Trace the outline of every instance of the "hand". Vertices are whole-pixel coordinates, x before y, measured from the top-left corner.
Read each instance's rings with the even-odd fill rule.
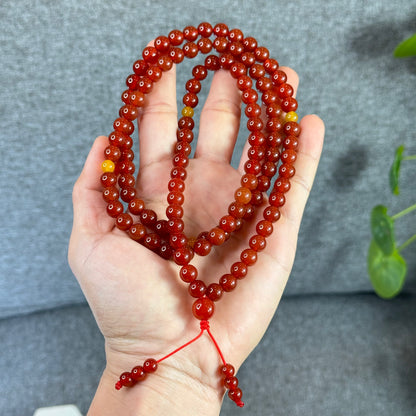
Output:
[[[120,373],[140,364],[148,357],[158,359],[195,336],[199,330],[199,322],[192,316],[191,307],[194,300],[187,292],[187,285],[178,278],[179,265],[161,258],[114,227],[114,220],[107,215],[100,180],[103,151],[108,144],[107,137],[101,136],[96,139],[73,192],[74,222],[69,249],[69,263],[80,284],[105,339],[107,366],[95,401],[100,402],[100,390],[113,389]],[[212,330],[227,360],[238,368],[262,337],[277,307],[292,267],[302,214],[312,185],[323,143],[324,125],[316,115],[303,117],[296,169],[279,221],[274,224],[274,234],[267,239],[267,248],[259,253],[258,260],[233,292],[223,294],[210,321]],[[246,147],[237,171],[231,167],[230,162],[240,123],[240,97],[233,78],[224,70],[215,74],[208,98],[201,114],[199,135],[194,158],[190,160],[187,170],[184,210],[185,231],[188,236],[194,236],[217,225],[220,217],[227,214],[227,208],[240,181],[246,156]],[[176,141],[177,114],[176,101],[176,74],[173,68],[155,85],[139,117],[140,160],[136,187],[147,208],[154,209],[163,219],[166,207],[167,185],[172,167],[171,151]],[[165,399],[178,387],[182,393],[207,402],[207,407],[219,412],[222,392],[219,388],[217,370],[220,362],[216,350],[208,337],[204,337],[165,361],[154,375],[136,388],[138,395],[150,394],[151,389]],[[261,207],[255,218],[223,245],[213,249],[207,257],[195,257],[191,262],[198,267],[199,277],[208,284],[218,280],[239,257],[262,214]],[[297,90],[298,78],[293,71],[286,68],[289,83]],[[115,400],[119,400],[124,391]]]

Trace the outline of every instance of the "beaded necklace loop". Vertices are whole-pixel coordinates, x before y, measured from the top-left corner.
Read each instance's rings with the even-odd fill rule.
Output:
[[[196,337],[159,360],[151,358],[121,375],[115,386],[118,390],[124,387],[131,387],[156,371],[160,362],[199,339],[206,331],[213,342],[221,358],[220,372],[229,397],[240,407],[244,405],[234,367],[226,361],[210,329],[208,320],[213,316],[216,302],[223,298],[224,293],[233,291],[239,282],[246,277],[249,268],[256,263],[258,255],[266,246],[267,239],[272,233],[286,199],[285,194],[290,188],[290,179],[294,176],[300,130],[293,87],[287,83],[287,77],[276,60],[269,57],[269,51],[252,37],[245,37],[240,29],[229,29],[223,22],[213,26],[203,21],[198,27],[188,26],[183,31],[173,30],[166,36],[157,36],[153,46],[145,47],[140,58],[133,65],[133,73],[126,78],[127,90],[122,93],[123,105],[108,137],[109,143],[104,152],[101,181],[108,215],[115,219],[115,225],[131,238],[167,260],[172,260],[180,266],[179,277],[188,284],[188,292],[195,300],[192,306],[192,313],[200,322],[201,331]],[[202,232],[194,239],[186,235],[183,217],[184,192],[194,127],[194,109],[198,104],[198,94],[201,89],[201,81],[207,77],[209,71],[216,71],[221,69],[229,71],[241,93],[241,100],[246,109],[249,150],[243,176],[225,215],[209,230]],[[186,91],[176,134],[177,141],[172,159],[173,164],[168,185],[166,219],[159,219],[155,211],[146,208],[135,187],[135,170],[132,134],[134,130],[133,122],[139,115],[139,108],[144,106],[146,94],[151,92],[154,84],[175,64],[179,64],[186,58],[194,58],[199,53],[207,55],[203,64],[196,65],[192,71],[192,78],[185,83]],[[264,204],[266,197],[269,205],[263,210],[263,218],[255,225],[256,233],[251,236],[246,247],[232,265],[229,272],[221,276],[218,281],[207,286],[198,277],[198,269],[190,263],[195,255],[207,256],[213,247],[226,243],[232,233],[237,233],[245,221],[250,221],[258,207]],[[274,182],[268,197],[265,193],[270,189],[273,178]]]

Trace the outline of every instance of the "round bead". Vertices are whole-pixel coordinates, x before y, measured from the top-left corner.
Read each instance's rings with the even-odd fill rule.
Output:
[[[201,256],[205,256],[209,254],[211,250],[212,245],[211,244],[207,239],[203,238],[198,238],[195,242],[193,248],[194,252],[199,255]]]
[[[272,223],[278,221],[280,218],[280,212],[278,208],[279,207],[273,206],[268,206],[270,207],[266,207],[263,212],[264,219]]]
[[[193,252],[190,248],[186,247],[182,247],[174,251],[173,258],[176,264],[181,265],[185,265],[189,263],[192,260],[193,256]]]
[[[193,117],[194,113],[194,112],[193,108],[189,106],[185,106],[182,110],[181,114],[185,117]]]
[[[237,189],[234,195],[235,199],[238,203],[244,204],[248,204],[250,201],[252,196],[251,193],[250,189],[249,189],[245,187],[241,187]]]
[[[266,239],[261,235],[255,235],[250,238],[249,244],[252,249],[258,252],[259,251],[263,250],[266,246]]]
[[[256,225],[256,229],[257,233],[265,237],[269,236],[271,235],[273,231],[273,227],[272,223],[266,220],[262,220]]]
[[[189,41],[193,41],[197,39],[198,35],[198,29],[192,26],[188,26],[184,28],[183,33],[185,39]]]
[[[158,364],[156,360],[152,358],[150,358],[146,360],[143,365],[143,369],[145,373],[153,373],[157,370],[158,366]]]
[[[197,319],[202,320],[207,320],[213,315],[214,311],[214,305],[213,301],[208,298],[204,297],[195,301],[192,307],[192,310],[193,314]]]
[[[116,219],[116,226],[121,230],[126,231],[131,227],[133,223],[133,219],[132,218],[129,214],[125,213],[121,213]]]
[[[129,235],[133,240],[138,241],[142,240],[146,235],[146,231],[145,227],[141,224],[140,223],[136,223],[132,225],[129,230]]]
[[[233,377],[226,377],[224,380],[224,385],[227,389],[234,390],[238,387],[238,381],[237,377],[231,376]]]
[[[132,378],[130,373],[128,372],[124,372],[120,377],[120,381],[122,385],[123,386],[127,387],[131,387],[134,385],[134,381]]]
[[[255,250],[251,249],[244,249],[240,256],[241,261],[248,266],[254,265],[256,263],[257,259],[257,254]]]
[[[197,278],[198,274],[196,267],[190,264],[189,264],[182,266],[179,273],[182,280],[187,283],[191,283],[192,282]]]
[[[226,239],[225,231],[218,227],[214,227],[216,228],[211,229],[207,237],[208,241],[213,245],[220,245],[224,243]]]
[[[232,275],[238,279],[240,279],[244,278],[247,274],[248,271],[247,266],[244,262],[237,262],[233,264],[230,269]]]
[[[206,290],[206,286],[204,282],[200,280],[195,280],[191,282],[188,288],[188,291],[191,296],[196,298],[200,298],[204,295]]]
[[[110,172],[114,172],[115,168],[115,163],[111,160],[108,159],[103,162],[101,166],[103,172],[107,173]]]
[[[146,373],[143,368],[142,366],[135,366],[131,371],[130,375],[132,379],[136,382],[138,382],[144,380],[146,377]]]
[[[235,372],[235,368],[230,364],[226,364],[220,367],[220,374],[225,378],[234,376]]]
[[[115,201],[107,205],[107,212],[109,216],[114,218],[118,217],[122,212],[123,214],[123,208],[124,210],[122,203],[119,201]]]
[[[211,283],[207,288],[205,292],[205,295],[211,300],[215,302],[222,298],[223,291],[222,287],[217,283]]]
[[[222,288],[225,292],[230,292],[235,289],[235,288],[237,284],[237,279],[231,274],[225,274],[220,278],[219,283]]]

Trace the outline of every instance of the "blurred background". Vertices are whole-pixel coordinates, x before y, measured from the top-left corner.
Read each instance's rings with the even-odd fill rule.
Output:
[[[403,0],[349,1],[300,0],[295,2],[271,1],[160,1],[2,0],[0,7],[0,147],[2,159],[1,179],[0,322],[0,415],[31,416],[37,407],[74,403],[85,415],[105,363],[103,342],[82,293],[67,264],[67,246],[72,224],[71,191],[95,137],[112,132],[112,123],[117,116],[125,80],[148,41],[171,30],[206,21],[240,28],[246,36],[254,36],[281,65],[293,67],[299,75],[299,116],[315,112],[326,122],[326,136],[322,159],[302,224],[296,261],[285,294],[265,338],[239,372],[247,404],[243,410],[234,409],[233,403],[225,402],[222,414],[289,415],[414,415],[416,407],[416,310],[415,245],[403,251],[409,269],[401,296],[388,302],[375,296],[367,274],[367,252],[371,237],[369,222],[372,206],[385,203],[392,215],[416,202],[415,162],[404,162],[400,178],[401,196],[392,196],[388,183],[388,172],[397,146],[404,144],[407,154],[416,154],[416,58],[395,59],[392,52],[398,43],[416,32],[416,3]],[[415,216],[411,214],[396,221],[397,240],[402,243],[416,231]],[[178,67],[178,100],[182,95],[194,60]],[[238,159],[248,131],[242,128],[234,160]],[[209,89],[205,84],[201,100]]]

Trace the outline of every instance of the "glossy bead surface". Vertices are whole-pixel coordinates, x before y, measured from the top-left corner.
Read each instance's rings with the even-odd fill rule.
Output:
[[[237,279],[231,274],[225,274],[220,278],[219,283],[222,288],[225,292],[230,292],[235,289],[235,288],[237,284]]]
[[[190,264],[189,264],[182,266],[180,270],[180,277],[184,282],[189,283],[193,282],[196,278],[197,278],[198,274],[196,267]]]
[[[130,375],[132,379],[136,382],[138,382],[144,380],[146,377],[146,373],[143,368],[142,366],[135,366],[131,371]]]
[[[266,239],[261,235],[255,235],[250,238],[249,244],[252,249],[258,252],[258,251],[262,251],[266,246]]]
[[[191,296],[196,298],[200,298],[204,295],[206,290],[206,286],[204,282],[200,280],[195,280],[191,282],[188,288],[188,291]]]
[[[226,239],[225,231],[218,227],[214,227],[216,228],[211,229],[209,233],[207,238],[209,242],[213,245],[220,245],[224,243]]]
[[[213,315],[214,311],[214,305],[213,301],[208,298],[204,297],[195,301],[192,307],[192,310],[193,314],[197,319],[202,320],[207,320]]]
[[[205,295],[211,300],[215,302],[221,299],[223,292],[223,290],[221,286],[217,283],[212,283],[206,288]]]
[[[146,360],[143,365],[143,369],[145,373],[153,373],[157,370],[158,366],[158,364],[156,360],[152,358],[150,358]]]

